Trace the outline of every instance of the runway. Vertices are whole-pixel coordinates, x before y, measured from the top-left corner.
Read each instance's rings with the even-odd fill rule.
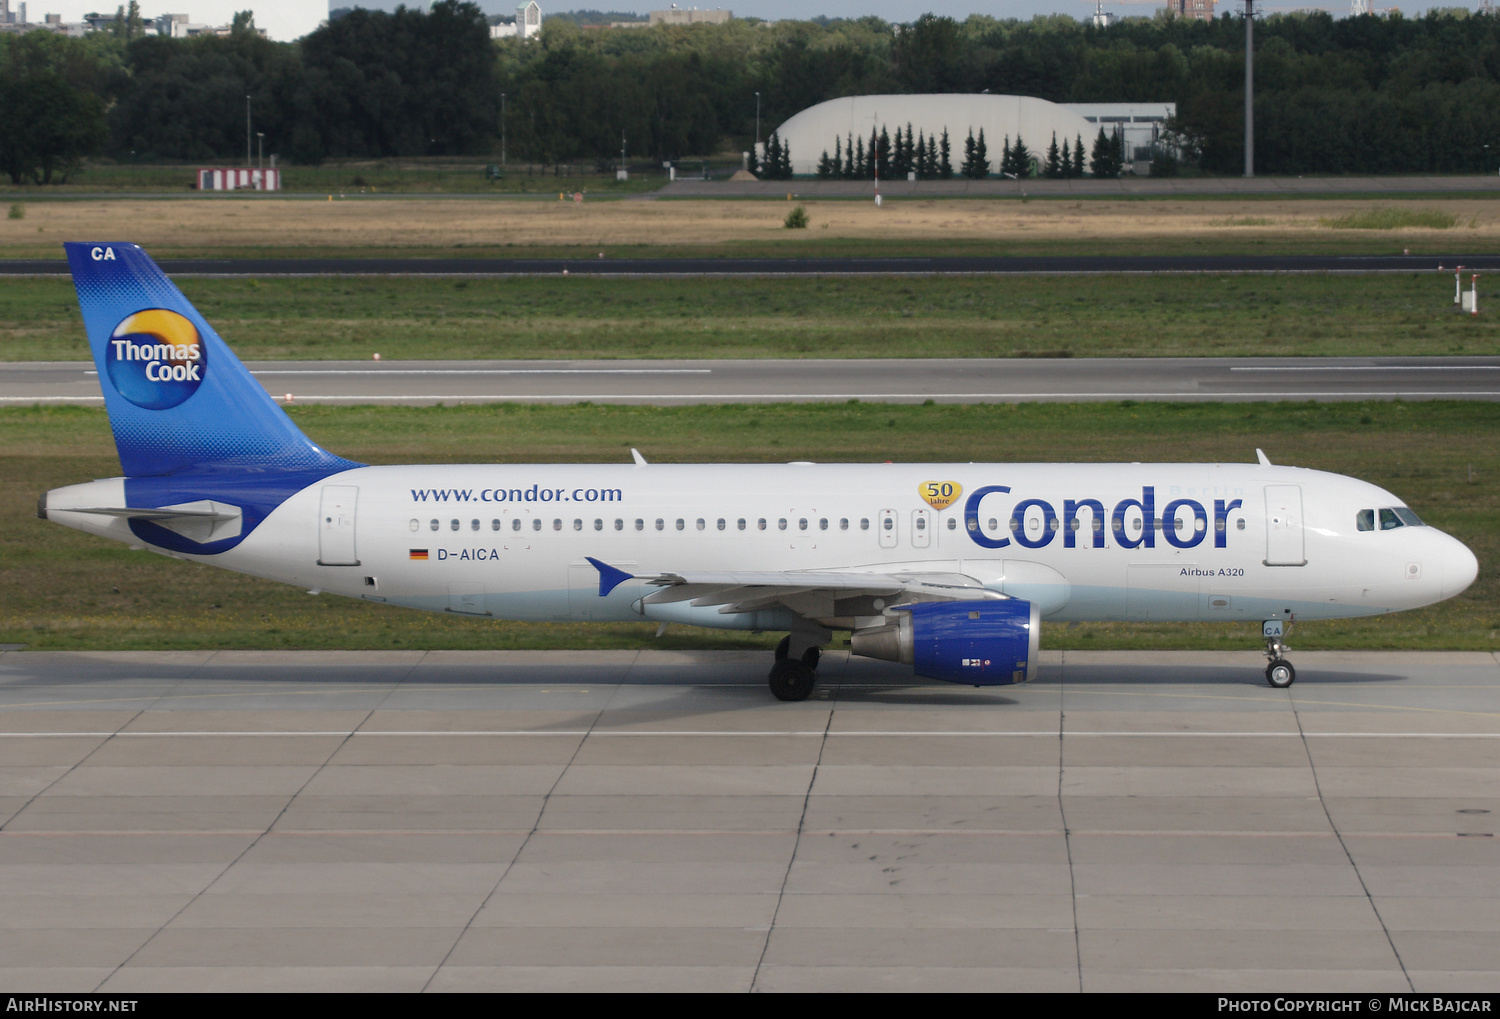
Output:
[[[607,361],[251,362],[248,368],[275,398],[299,403],[412,405],[498,402],[672,404],[840,401],[976,403],[1121,400],[1183,401],[1500,399],[1500,357],[1446,358],[1174,358]],[[79,362],[0,362],[0,406],[45,403],[103,403],[94,366]]]
[[[1298,684],[1281,692],[1264,685],[1257,653],[1048,653],[1033,684],[986,690],[912,682],[905,668],[828,653],[813,700],[782,705],[764,691],[764,654],[699,652],[396,652],[0,653],[0,983],[30,991],[275,990],[899,990],[1492,991],[1500,974],[1500,869],[1495,836],[1500,793],[1500,661],[1490,653],[1297,653]]]
[[[1364,256],[1310,255],[1186,255],[931,257],[862,258],[609,258],[555,259],[443,258],[306,258],[164,259],[158,263],[168,276],[301,277],[374,275],[464,277],[555,275],[664,276],[891,275],[1080,275],[1110,273],[1321,273],[1364,274],[1451,271],[1459,264],[1475,272],[1500,271],[1500,254],[1394,255]],[[69,276],[65,260],[0,259],[0,276]]]

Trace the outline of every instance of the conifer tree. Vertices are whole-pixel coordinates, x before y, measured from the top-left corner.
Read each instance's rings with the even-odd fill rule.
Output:
[[[1072,176],[1072,163],[1070,147],[1068,140],[1064,139],[1061,153],[1059,177],[1068,178]]]
[[[825,149],[822,153],[817,166],[816,172],[819,179],[830,179],[833,175],[833,163]]]
[[[964,157],[960,170],[962,176],[969,179],[974,179],[975,163],[975,139],[971,128],[965,142]]]
[[[886,129],[883,125],[879,135],[878,156],[878,168],[881,179],[889,179],[891,175],[891,142]]]
[[[866,179],[869,175],[867,168],[867,159],[865,151],[863,138],[862,137],[857,140],[857,155],[854,164],[853,175],[854,179]]]
[[[842,138],[836,137],[836,142],[835,153],[831,168],[831,176],[834,178],[843,178]]]
[[[793,177],[793,170],[789,144],[782,141],[780,145],[779,160],[779,179],[786,180],[791,180]]]
[[[867,154],[867,169],[866,178],[876,178],[880,176],[879,143],[879,134],[873,126]]]
[[[918,132],[915,149],[914,166],[917,178],[921,180],[929,179],[931,175],[931,170],[928,159],[927,148],[927,143],[924,132]]]
[[[941,179],[951,179],[953,175],[950,157],[950,143],[946,127],[942,131],[940,150],[930,156],[936,163],[937,176]],[[929,147],[933,144],[929,138]]]
[[[1107,137],[1101,125],[1091,150],[1090,161],[1090,171],[1095,177],[1110,178],[1117,176],[1117,172],[1113,167],[1114,146],[1112,140]]]
[[[1058,145],[1055,131],[1054,130],[1051,143],[1047,150],[1044,174],[1049,179],[1059,179],[1063,176],[1062,169],[1062,159]]]
[[[1002,153],[999,165],[999,171],[1002,177],[1016,175],[1012,157],[1012,152],[1007,134],[1004,139]]]
[[[976,179],[984,179],[989,175],[990,171],[983,128],[981,128],[975,145]]]
[[[1072,177],[1077,178],[1082,178],[1084,173],[1084,149],[1080,133],[1076,137],[1073,152]]]
[[[1017,178],[1025,178],[1031,176],[1031,168],[1032,156],[1018,132],[1017,141],[1011,152],[1012,171]]]
[[[860,175],[860,171],[856,168],[855,156],[854,139],[851,132],[848,136],[845,148],[845,164],[844,175],[845,179],[855,179]]]

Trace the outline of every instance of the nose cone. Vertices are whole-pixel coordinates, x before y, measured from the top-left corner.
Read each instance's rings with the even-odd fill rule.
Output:
[[[1456,539],[1450,537],[1448,546],[1443,555],[1443,578],[1442,597],[1446,599],[1455,596],[1469,587],[1477,577],[1478,567],[1477,559],[1470,549]]]

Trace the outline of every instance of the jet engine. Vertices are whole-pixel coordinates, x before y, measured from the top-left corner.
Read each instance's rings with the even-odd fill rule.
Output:
[[[892,623],[853,632],[851,647],[853,654],[912,665],[918,676],[977,686],[1023,683],[1032,677],[1037,662],[1040,631],[1040,611],[1034,603],[1018,599],[999,600],[928,602],[896,607]]]

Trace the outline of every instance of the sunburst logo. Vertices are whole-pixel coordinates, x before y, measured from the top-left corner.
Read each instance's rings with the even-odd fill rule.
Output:
[[[116,326],[107,342],[106,365],[108,376],[119,393],[132,403],[145,409],[160,410],[177,406],[194,394],[202,383],[207,369],[206,347],[193,323],[179,313],[163,309],[147,309],[129,315]]]

